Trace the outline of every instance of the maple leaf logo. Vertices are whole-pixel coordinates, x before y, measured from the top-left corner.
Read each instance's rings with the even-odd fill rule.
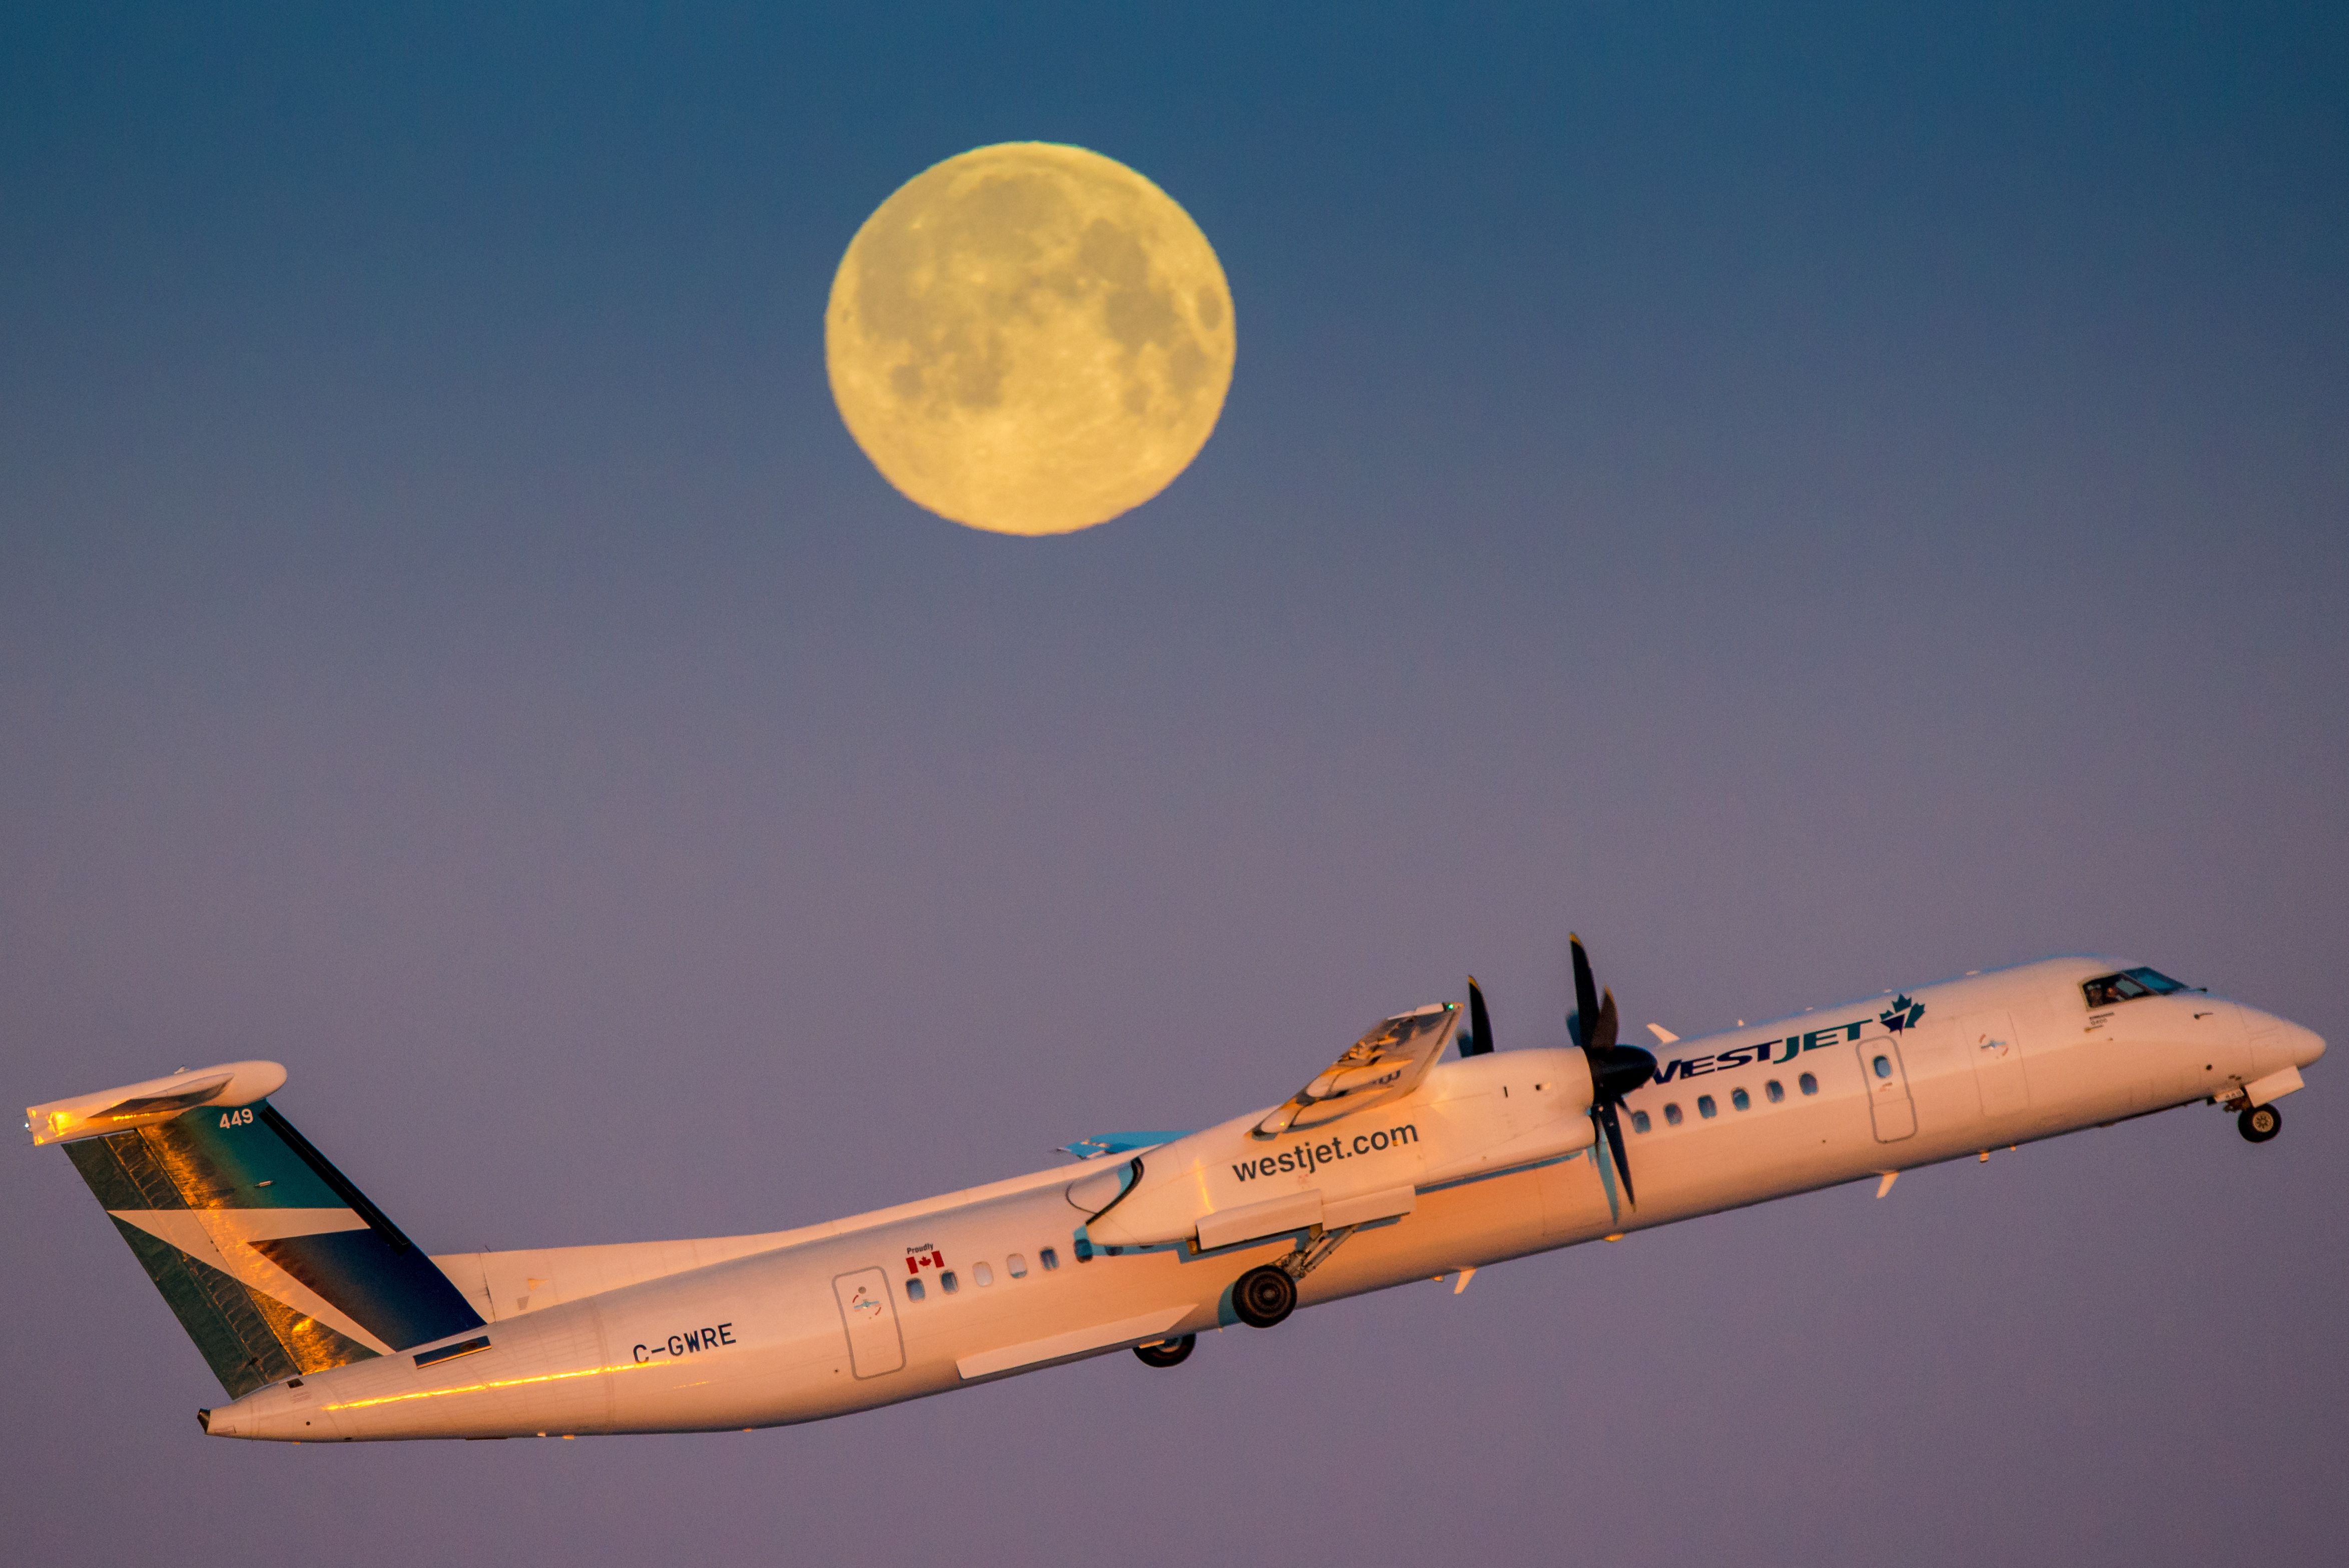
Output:
[[[1903,992],[1896,1000],[1888,1010],[1879,1015],[1879,1022],[1890,1032],[1899,1033],[1914,1026],[1925,1012],[1924,1003],[1915,1002]]]

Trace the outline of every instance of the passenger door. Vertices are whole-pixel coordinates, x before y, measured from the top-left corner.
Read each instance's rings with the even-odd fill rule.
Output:
[[[1868,1092],[1874,1135],[1878,1142],[1889,1143],[1909,1138],[1917,1131],[1917,1119],[1897,1036],[1889,1035],[1860,1041],[1856,1046]]]
[[[2020,1039],[2010,1012],[2003,1009],[1982,1012],[1959,1018],[1954,1023],[1963,1052],[1971,1059],[1982,1116],[1996,1120],[2028,1108],[2030,1097]]]
[[[877,1267],[836,1276],[833,1283],[849,1344],[854,1376],[863,1379],[899,1370],[905,1364],[905,1352],[886,1273]]]

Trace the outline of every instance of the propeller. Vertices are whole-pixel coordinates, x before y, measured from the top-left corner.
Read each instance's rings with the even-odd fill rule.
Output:
[[[1590,1114],[1603,1132],[1627,1199],[1637,1206],[1627,1152],[1619,1123],[1619,1108],[1629,1092],[1651,1081],[1657,1063],[1653,1054],[1642,1048],[1618,1043],[1619,1015],[1611,991],[1599,992],[1586,950],[1577,935],[1569,934],[1577,1006],[1567,1021],[1569,1033],[1587,1057],[1594,1090]],[[1482,990],[1473,975],[1468,979],[1470,1030],[1460,1041],[1461,1056],[1466,1058],[1493,1051],[1495,1039]]]
[[[1460,1043],[1460,1054],[1464,1059],[1488,1053],[1494,1049],[1493,1033],[1484,996],[1475,977],[1468,976],[1470,1014],[1470,1031]]]
[[[1590,1113],[1603,1131],[1628,1200],[1637,1207],[1619,1110],[1628,1092],[1651,1081],[1656,1065],[1654,1054],[1640,1047],[1618,1043],[1618,1010],[1610,990],[1599,992],[1587,952],[1578,935],[1568,933],[1577,1006],[1568,1022],[1569,1031],[1588,1058],[1594,1091]]]

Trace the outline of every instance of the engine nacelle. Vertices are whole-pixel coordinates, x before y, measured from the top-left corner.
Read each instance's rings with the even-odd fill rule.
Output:
[[[1575,1049],[1488,1054],[1436,1065],[1412,1094],[1309,1128],[1263,1138],[1252,1130],[1267,1113],[1261,1109],[1167,1144],[1070,1185],[1069,1201],[1090,1215],[1085,1233],[1093,1245],[1143,1248],[1188,1241],[1203,1251],[1319,1226],[1328,1231],[1409,1213],[1420,1190],[1448,1182],[1540,1163],[1588,1147],[1597,1137],[1588,1112],[1594,1092],[1586,1056]]]

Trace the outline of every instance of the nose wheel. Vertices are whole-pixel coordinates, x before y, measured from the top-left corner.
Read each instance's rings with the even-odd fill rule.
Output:
[[[2271,1104],[2246,1107],[2238,1116],[2239,1131],[2246,1140],[2254,1143],[2263,1143],[2275,1137],[2281,1130],[2282,1120],[2280,1112],[2276,1106]]]
[[[1190,1355],[1195,1345],[1195,1334],[1185,1334],[1179,1338],[1158,1341],[1134,1346],[1134,1353],[1144,1365],[1154,1367],[1164,1368],[1179,1365]]]

